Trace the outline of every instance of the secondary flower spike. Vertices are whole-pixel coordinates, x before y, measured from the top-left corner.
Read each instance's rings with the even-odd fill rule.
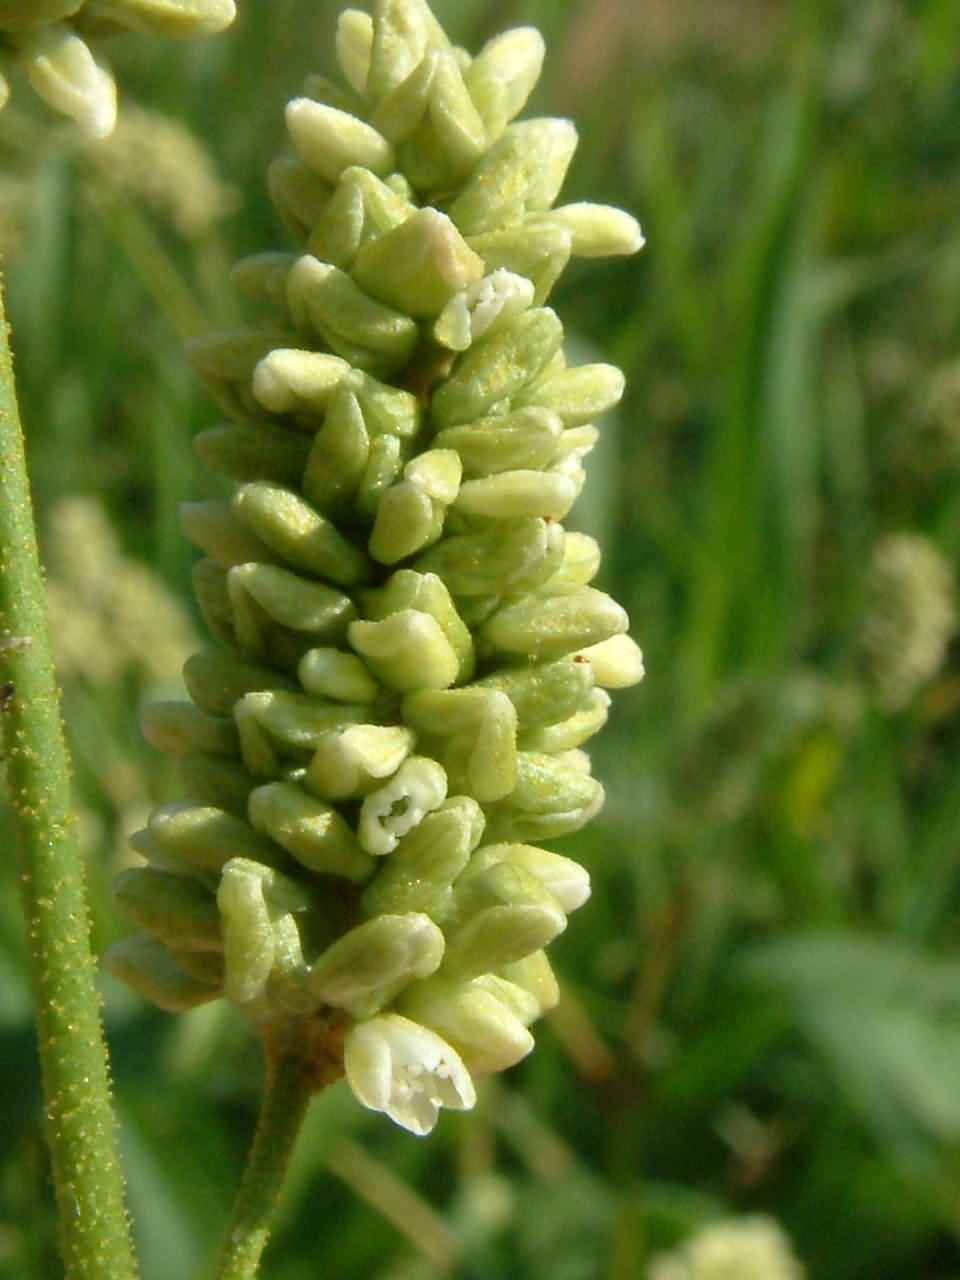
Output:
[[[195,341],[190,357],[220,403],[227,420],[196,438],[198,456],[236,485],[232,498],[187,505],[183,526],[204,557],[195,568],[196,595],[215,642],[184,666],[191,702],[159,704],[146,712],[146,737],[182,760],[184,801],[160,810],[132,840],[147,865],[124,872],[117,892],[141,931],[112,952],[112,969],[165,1009],[184,1008],[226,995],[268,1033],[280,1025],[317,1049],[317,1086],[343,1072],[358,1099],[416,1134],[430,1131],[441,1107],[471,1108],[476,1077],[510,1067],[533,1048],[529,1026],[558,999],[545,949],[589,895],[589,872],[539,843],[580,829],[604,801],[583,746],[608,718],[609,691],[638,683],[644,668],[623,608],[591,584],[601,561],[596,542],[561,525],[579,495],[599,416],[623,395],[623,375],[607,364],[567,367],[560,320],[545,303],[571,255],[633,254],[644,242],[630,215],[591,203],[554,207],[577,142],[570,122],[543,118],[514,123],[539,75],[544,45],[532,28],[494,38],[474,59],[450,45],[424,0],[378,0],[373,16],[347,9],[336,34],[343,85],[313,75],[286,111],[291,149],[272,163],[268,186],[293,246],[238,263],[236,285],[263,309],[257,326]]]
[[[0,0],[0,108],[6,103],[10,92],[4,64],[21,66],[35,90],[52,108],[73,118],[84,132],[97,139],[112,133],[117,115],[116,86],[110,71],[97,54],[90,38],[131,30],[170,36],[191,36],[220,32],[235,19],[235,0]]]

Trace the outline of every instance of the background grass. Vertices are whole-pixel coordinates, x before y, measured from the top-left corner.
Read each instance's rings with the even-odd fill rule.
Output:
[[[439,17],[470,48],[506,25],[539,24],[552,52],[533,110],[576,115],[583,143],[564,196],[617,202],[641,217],[650,246],[637,260],[574,267],[555,294],[574,343],[624,366],[629,396],[606,424],[577,520],[607,548],[602,584],[629,607],[650,673],[641,690],[621,696],[594,756],[611,798],[601,818],[562,845],[592,869],[595,896],[555,949],[566,1001],[539,1031],[536,1054],[485,1090],[474,1115],[445,1117],[432,1140],[420,1143],[359,1108],[341,1085],[317,1100],[298,1153],[266,1275],[271,1279],[633,1280],[653,1255],[719,1215],[764,1211],[781,1219],[814,1280],[953,1280],[960,1275],[960,952],[957,937],[960,784],[960,652],[893,711],[861,660],[866,568],[878,539],[901,529],[926,534],[952,564],[960,551],[960,396],[956,376],[960,282],[960,6],[944,0],[435,0]],[[33,112],[22,84],[0,124],[0,218],[33,479],[56,591],[65,696],[100,947],[117,933],[108,888],[129,831],[176,787],[136,729],[141,700],[173,685],[188,640],[190,550],[178,531],[177,502],[215,491],[191,460],[190,437],[217,416],[179,357],[182,336],[239,317],[224,269],[235,256],[280,244],[262,177],[281,140],[282,106],[308,70],[329,67],[334,0],[240,0],[241,18],[228,36],[182,48],[130,37],[112,48],[126,97],[182,121],[204,148],[159,194]],[[218,1245],[258,1104],[258,1054],[239,1018],[216,1007],[173,1019],[104,983],[131,1197],[148,1280],[204,1274]],[[58,1277],[27,987],[8,856],[0,931],[0,1277]],[[174,195],[210,198],[206,225],[184,227]]]

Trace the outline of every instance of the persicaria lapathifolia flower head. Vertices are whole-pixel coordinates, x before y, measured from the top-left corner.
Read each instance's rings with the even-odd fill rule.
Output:
[[[21,65],[36,92],[53,108],[73,118],[85,132],[99,139],[112,133],[117,113],[116,88],[112,75],[91,46],[90,38],[130,30],[169,36],[193,36],[223,31],[235,17],[234,0],[0,0],[0,54],[5,62]],[[9,83],[0,69],[0,107],[9,97]]]
[[[205,556],[195,568],[196,595],[217,644],[185,664],[191,702],[158,704],[145,717],[149,740],[182,758],[185,801],[158,811],[132,842],[148,863],[121,876],[117,894],[143,932],[112,951],[112,968],[165,1008],[181,1009],[225,994],[265,1027],[300,1019],[302,1034],[337,1059],[360,1101],[419,1134],[432,1128],[439,1106],[472,1106],[474,1077],[512,1066],[534,1046],[529,1026],[556,1002],[557,986],[544,950],[590,893],[587,870],[538,843],[579,829],[603,804],[583,745],[607,720],[610,691],[639,682],[644,670],[623,609],[591,584],[601,561],[596,542],[561,525],[584,483],[583,462],[599,434],[592,422],[621,398],[624,378],[610,365],[567,366],[560,320],[544,303],[571,255],[632,254],[643,242],[634,219],[590,203],[553,207],[577,142],[571,123],[547,118],[514,123],[539,74],[544,49],[538,32],[523,28],[494,39],[474,58],[451,46],[423,0],[380,0],[372,17],[353,9],[342,14],[336,43],[347,86],[313,76],[286,111],[292,149],[270,166],[269,189],[294,246],[238,263],[235,282],[264,309],[260,326],[196,341],[190,352],[229,420],[197,437],[199,457],[237,483],[231,500],[189,504],[184,528]]]

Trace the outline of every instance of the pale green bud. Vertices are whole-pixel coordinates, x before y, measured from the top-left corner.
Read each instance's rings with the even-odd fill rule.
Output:
[[[456,511],[465,515],[490,519],[513,519],[533,516],[557,522],[567,515],[576,496],[575,484],[566,476],[538,470],[517,470],[504,472],[493,476],[467,481],[462,485],[454,506]]]
[[[185,354],[192,367],[202,378],[227,413],[242,420],[260,415],[257,403],[250,389],[251,379],[259,362],[275,348],[283,348],[296,338],[291,333],[265,329],[231,331],[191,338],[185,345]]]
[[[482,803],[491,803],[510,793],[516,782],[516,748],[517,714],[509,698],[504,693],[472,686],[467,688],[441,691],[424,691],[408,694],[403,701],[403,718],[420,733],[430,736],[456,739],[453,756],[462,755],[463,786]]]
[[[549,598],[525,597],[500,609],[480,629],[480,635],[492,651],[508,654],[527,655],[538,659],[560,657],[624,632],[629,624],[625,611],[606,594],[589,587],[583,587],[566,594]]]
[[[458,454],[451,449],[434,449],[424,452],[405,466],[403,482],[387,490],[381,499],[369,545],[370,554],[381,563],[392,564],[417,552],[440,537],[447,508],[457,498],[463,467]]]
[[[443,974],[464,979],[473,978],[524,957],[547,946],[566,926],[566,916],[554,898],[532,877],[514,868],[498,867],[485,873],[488,878],[499,873],[505,896],[515,894],[527,901],[510,901],[481,908],[449,936]]]
[[[618,404],[623,394],[625,384],[623,374],[614,366],[603,364],[591,364],[550,374],[517,395],[517,408],[527,404],[535,404],[557,413],[567,427],[575,427],[588,422]]]
[[[435,761],[419,756],[409,757],[389,782],[367,796],[361,808],[358,829],[359,842],[367,852],[379,857],[391,853],[400,839],[419,824],[426,814],[439,807],[447,797],[447,781],[445,772]]]
[[[418,984],[401,998],[399,1005],[404,1014],[435,1031],[454,1047],[472,1073],[484,1074],[507,1069],[525,1057],[534,1047],[533,1037],[508,1005],[489,989],[472,982],[454,982],[439,976]]]
[[[205,558],[196,562],[190,572],[195,596],[202,617],[214,637],[233,648],[235,642],[233,611],[226,585],[226,571],[209,559]]]
[[[366,556],[338,531],[335,525],[317,512],[295,491],[264,482],[251,482],[240,487],[230,503],[234,514],[273,552],[292,567],[328,580],[342,586],[352,586],[368,580],[373,569]]]
[[[310,968],[309,988],[320,1001],[347,1009],[354,1017],[370,1017],[412,982],[429,977],[440,966],[444,951],[444,937],[439,928],[423,913],[381,915],[348,932],[324,952]]]
[[[288,276],[287,291],[291,314],[297,326],[320,336],[333,351],[349,360],[353,367],[383,374],[394,372],[407,363],[419,339],[418,327],[409,317],[372,300],[357,287],[349,276],[337,268],[310,255],[305,255],[298,260]]]
[[[588,872],[577,862],[550,851],[524,844],[504,843],[485,846],[477,850],[470,863],[470,876],[484,872],[489,868],[503,863],[520,869],[536,878],[552,895],[567,915],[584,904],[590,896],[590,878]]]
[[[291,100],[286,109],[286,123],[293,145],[310,168],[328,181],[335,182],[346,168],[356,165],[366,167],[376,174],[385,174],[394,167],[395,159],[391,144],[371,126],[344,111],[304,98]]]
[[[463,351],[486,334],[506,325],[514,317],[530,307],[534,299],[534,286],[530,280],[501,268],[452,297],[438,318],[433,330],[435,340],[454,351]]]
[[[572,239],[572,251],[574,255],[589,258],[632,255],[640,250],[645,242],[640,226],[632,216],[624,211],[608,206],[584,202],[553,209],[544,219],[547,223],[558,224],[570,232]]]
[[[234,21],[236,11],[233,0],[88,0],[84,14],[94,21],[109,21],[127,29],[176,37],[214,34],[222,31]]]
[[[162,859],[171,863],[171,871],[188,867],[198,871],[219,871],[232,858],[246,858],[270,866],[283,866],[288,861],[282,849],[257,835],[248,824],[232,814],[215,807],[177,803],[160,807],[153,813],[146,828],[130,837],[131,846],[154,862]]]
[[[489,41],[472,63],[465,77],[471,96],[484,123],[488,144],[495,142],[507,126],[523,108],[541,73],[545,50],[543,38],[535,28],[528,27],[511,30]]]
[[[484,991],[495,998],[525,1027],[529,1026],[541,1016],[542,1012],[538,999],[523,987],[495,973],[488,973],[472,980],[471,984],[474,988]],[[542,951],[534,955],[544,955]]]
[[[225,650],[210,649],[196,653],[186,660],[182,671],[189,695],[202,710],[214,715],[230,715],[236,701],[248,692],[269,689],[293,689],[293,683],[274,669],[260,666],[240,658]]]
[[[555,573],[546,581],[540,589],[545,595],[562,594],[572,589],[588,585],[596,575],[599,570],[601,562],[601,551],[597,541],[588,535],[572,531],[566,535],[563,558]]]
[[[499,973],[513,985],[520,987],[537,1003],[539,1016],[553,1009],[559,1001],[559,987],[557,981],[546,955],[543,951],[537,951],[524,958],[501,967]]]
[[[415,212],[400,225],[378,239],[371,240],[360,249],[353,264],[352,273],[357,282],[369,295],[414,317],[430,317],[438,315],[451,297],[484,276],[484,262],[468,246],[452,221],[444,214],[432,208],[424,208]]]
[[[114,894],[122,910],[142,928],[171,946],[194,950],[221,950],[220,922],[215,899],[208,889],[196,879],[149,868],[133,868],[119,873],[114,882]]]
[[[518,781],[514,792],[490,812],[488,835],[494,840],[537,840],[550,839],[579,830],[600,810],[604,799],[603,786],[582,769],[583,760],[576,762],[569,757],[575,753],[558,755],[521,751],[517,759]]]
[[[291,156],[282,156],[271,162],[267,172],[268,188],[272,202],[286,227],[295,237],[306,238],[325,212],[332,195],[331,186],[298,159]]]
[[[484,157],[458,196],[449,207],[450,216],[464,235],[473,236],[518,222],[526,211],[548,210],[560,189],[577,145],[577,133],[571,121],[556,119],[537,119],[509,126],[499,140]]]
[[[191,753],[180,758],[179,763],[180,780],[185,800],[195,805],[216,807],[241,816],[246,816],[248,792],[256,785],[256,780],[237,759],[206,753]]]
[[[430,99],[431,91],[440,56],[435,50],[426,53],[408,77],[382,99],[373,112],[371,122],[388,141],[397,145],[414,134],[424,117]]]
[[[238,519],[230,504],[217,500],[182,503],[179,511],[181,527],[192,543],[220,567],[225,569],[237,564],[260,559],[273,560],[270,549],[245,523]]]
[[[519,729],[525,731],[567,720],[587,706],[594,683],[593,673],[589,664],[570,657],[565,657],[551,662],[503,670],[476,682],[480,687],[500,691],[509,698],[516,710]]]
[[[583,649],[576,655],[590,664],[597,685],[607,689],[620,689],[630,687],[642,681],[645,673],[642,652],[630,636],[621,634]]]
[[[473,423],[447,429],[438,433],[434,440],[435,447],[455,449],[460,457],[464,473],[469,478],[525,469],[541,469],[553,462],[557,455],[562,426],[560,419],[548,411],[534,407],[499,417],[482,419]]]
[[[103,956],[103,963],[106,970],[162,1009],[171,1012],[186,1011],[217,998],[221,993],[220,986],[199,980],[180,964],[164,944],[148,934],[135,934],[112,945]]]
[[[364,909],[371,917],[381,912],[424,911],[431,915],[442,913],[449,898],[451,885],[467,865],[472,851],[478,844],[484,828],[483,813],[476,801],[466,796],[453,796],[423,818],[419,824],[399,840],[393,852],[385,860],[361,898]]]
[[[399,477],[405,454],[402,441],[394,436],[383,435],[371,441],[368,458],[359,482],[354,501],[355,508],[367,522],[375,518],[381,500],[385,492]]]
[[[299,484],[309,457],[310,442],[302,433],[288,430],[273,424],[262,423],[255,425],[232,424],[204,430],[194,437],[193,447],[199,459],[213,470],[238,481],[267,479],[282,484]]]
[[[442,50],[448,47],[446,35],[424,0],[377,0],[374,16],[374,34],[370,68],[366,88],[371,99],[377,104],[407,79],[421,62],[427,52],[433,49]]]
[[[415,744],[415,735],[411,730],[401,726],[356,725],[346,729],[329,733],[322,737],[304,776],[304,786],[314,794],[329,800],[339,800],[366,794],[386,778],[392,776],[411,752]]]
[[[351,375],[349,385],[355,392],[371,436],[384,433],[410,441],[420,430],[422,415],[416,396],[405,390],[391,386],[359,371],[354,371]]]
[[[560,347],[563,339],[562,327],[554,312],[548,309],[536,309],[521,314],[509,325],[475,344],[458,360],[451,375],[434,394],[432,408],[434,422],[441,428],[473,421],[481,417],[497,402],[516,395],[539,374]]]
[[[342,385],[334,394],[327,411],[323,427],[317,432],[302,478],[303,491],[308,500],[325,513],[338,513],[346,509],[361,483],[370,458],[370,441],[360,404],[355,394]]]
[[[336,391],[351,370],[348,362],[337,356],[276,346],[260,359],[253,371],[252,391],[257,402],[271,412],[279,414],[309,414],[322,416]]]
[[[536,303],[541,306],[570,260],[572,249],[572,236],[566,228],[551,224],[531,226],[519,225],[468,237],[468,244],[484,261],[488,270],[505,269],[529,279],[534,285]]]
[[[286,569],[264,564],[241,564],[230,569],[227,576],[228,595],[231,603],[237,643],[254,656],[270,656],[270,625],[274,623],[327,640],[342,639],[356,611],[350,598],[329,587],[306,580]]]
[[[303,866],[316,873],[340,876],[359,883],[368,877],[375,865],[374,859],[364,852],[346,821],[332,806],[306,794],[301,788],[292,783],[276,782],[256,788],[249,797],[249,818],[255,828],[281,845]]]
[[[370,68],[374,34],[373,22],[370,16],[362,11],[354,9],[347,9],[341,13],[338,20],[336,38],[336,52],[338,61],[346,79],[355,92],[362,95],[365,91]]]
[[[359,117],[364,114],[364,105],[362,96],[325,76],[320,74],[308,74],[304,80],[302,96],[322,105],[332,107],[348,115]]]
[[[351,623],[348,632],[349,642],[381,680],[391,688],[401,692],[427,688],[447,688],[456,681],[460,668],[458,657],[439,623],[430,615],[414,609],[404,609],[381,621],[359,621]]]
[[[523,750],[552,753],[559,753],[578,747],[601,729],[607,721],[611,699],[604,690],[599,688],[592,691],[588,706],[567,719],[552,725],[531,730],[523,734],[519,744]]]
[[[437,575],[454,596],[480,597],[495,594],[533,589],[548,578],[559,567],[563,554],[564,530],[559,525],[539,519],[523,518],[480,532],[447,537],[417,560],[417,570]]]
[[[361,246],[369,240],[383,235],[402,223],[415,212],[415,207],[406,198],[366,169],[351,166],[343,172],[336,189],[318,220],[313,223],[308,245],[310,252],[319,259],[346,270],[350,269]]]
[[[375,701],[380,691],[379,686],[370,674],[362,660],[352,654],[333,648],[320,647],[312,649],[304,656],[298,667],[298,676],[303,687],[308,693],[342,702],[366,703]]]
[[[244,858],[235,858],[224,867],[217,894],[217,906],[221,914],[225,968],[225,991],[228,998],[239,1004],[248,1004],[262,994],[277,959],[278,932],[285,943],[287,978],[294,976],[289,971],[299,960],[306,980],[295,924],[291,921],[277,929],[283,917],[295,912],[306,912],[311,906],[310,896],[293,881],[270,868]]]
[[[109,71],[98,62],[88,46],[69,26],[55,24],[30,33],[18,41],[18,56],[34,89],[50,106],[74,119],[82,130],[92,138],[105,138],[114,130],[117,107],[115,83]]]
[[[364,611],[369,618],[381,620],[398,611],[412,609],[428,614],[436,620],[457,657],[459,667],[457,682],[462,683],[469,679],[473,672],[474,660],[473,644],[470,632],[460,616],[443,581],[435,573],[401,570],[394,573],[382,589],[363,593]]]
[[[278,306],[286,304],[286,284],[290,271],[297,259],[295,255],[284,252],[265,252],[242,259],[232,267],[230,275],[231,281],[238,290],[255,301],[262,301]]]
[[[434,1129],[441,1106],[467,1111],[475,1105],[476,1094],[469,1072],[456,1051],[435,1033],[398,1014],[389,1014],[358,1023],[347,1035],[344,1047],[344,1068],[350,1088],[364,1107],[386,1113],[395,1123],[417,1135],[424,1135]]]
[[[464,82],[455,54],[449,49],[435,53],[435,66],[428,97],[428,111],[412,139],[400,148],[402,167],[417,190],[429,190],[452,186],[473,168],[482,155],[485,144],[485,129]]]
[[[229,755],[237,754],[238,742],[235,727],[228,718],[208,715],[191,702],[170,700],[148,703],[141,712],[141,729],[146,740],[157,749],[177,755],[198,751]]]
[[[246,694],[235,703],[233,711],[245,763],[252,773],[274,777],[279,770],[278,754],[295,757],[300,753],[314,751],[324,734],[362,721],[369,716],[369,708],[348,704],[321,701],[305,695],[280,691],[258,690]]]

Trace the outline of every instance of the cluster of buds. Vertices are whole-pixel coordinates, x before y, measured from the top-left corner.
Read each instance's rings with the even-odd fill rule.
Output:
[[[89,41],[105,35],[133,30],[168,36],[193,36],[223,31],[235,17],[234,0],[0,0],[0,52],[8,62],[21,65],[36,92],[54,109],[73,118],[85,132],[98,139],[111,134],[117,115],[116,86],[110,71],[93,50]],[[0,107],[6,103],[10,84],[0,70]]]
[[[424,0],[378,0],[374,17],[349,9],[340,18],[336,48],[349,88],[313,76],[286,111],[292,152],[274,161],[269,176],[273,199],[298,248],[238,263],[236,283],[272,313],[260,328],[195,341],[190,356],[231,420],[197,437],[199,457],[238,484],[230,500],[189,504],[184,528],[205,556],[194,570],[197,601],[219,644],[185,663],[190,702],[157,704],[145,716],[148,739],[182,758],[186,801],[160,810],[132,841],[149,865],[122,873],[117,896],[143,931],[112,950],[111,968],[165,1008],[179,1009],[224,995],[269,1029],[292,1024],[363,1102],[417,1134],[431,1130],[440,1107],[470,1108],[476,1076],[510,1067],[533,1048],[529,1025],[557,1001],[557,986],[544,950],[590,893],[587,871],[537,843],[580,829],[604,800],[583,745],[607,720],[609,691],[639,682],[644,670],[623,609],[591,583],[601,560],[595,541],[561,526],[584,482],[583,460],[598,436],[592,421],[621,398],[623,375],[605,363],[567,368],[560,320],[543,302],[570,257],[633,253],[643,242],[635,220],[615,209],[583,203],[552,208],[577,144],[573,125],[557,118],[512,123],[539,77],[544,45],[534,29],[508,31],[472,58],[449,43]]]

